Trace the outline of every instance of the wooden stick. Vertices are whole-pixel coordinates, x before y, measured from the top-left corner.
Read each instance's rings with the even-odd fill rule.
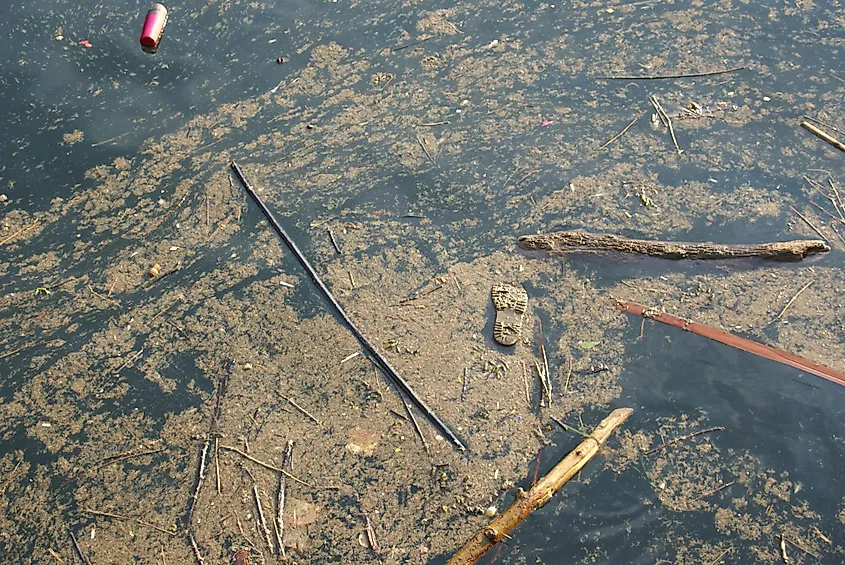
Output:
[[[26,232],[35,227],[39,224],[39,220],[35,220],[32,224],[18,230],[7,237],[0,242],[0,246],[5,244],[12,240],[16,237]]]
[[[312,485],[300,479],[294,475],[282,469],[269,464],[257,459],[235,447],[222,445],[219,448],[233,452],[252,462],[257,464],[265,468],[282,474],[301,484],[310,488],[314,488]]]
[[[366,526],[366,532],[368,543],[372,552],[377,556],[379,556],[381,549],[379,544],[378,544],[374,529],[368,515],[365,512],[364,514]]]
[[[600,151],[607,147],[615,141],[621,137],[635,124],[643,114],[643,112],[640,112],[624,129],[609,140],[599,147],[599,151]]]
[[[91,562],[85,554],[79,544],[77,539],[75,535],[72,531],[69,531],[70,536],[75,550],[79,558],[87,565],[91,565]]]
[[[721,552],[715,559],[711,561],[708,565],[717,565],[722,559],[726,555],[731,551],[732,551],[732,547],[728,547],[728,548]]]
[[[523,359],[522,363],[523,373],[523,380],[525,396],[526,401],[529,409],[532,407],[531,402],[530,395],[530,391],[527,376],[527,369],[525,361]]]
[[[286,554],[283,541],[285,527],[284,522],[284,509],[286,501],[286,484],[285,475],[280,473],[277,494],[277,509],[275,521],[275,529],[281,556]],[[292,462],[294,444],[293,440],[288,440],[286,446],[286,451],[282,458],[281,468],[291,468]]]
[[[696,73],[680,74],[656,75],[621,75],[599,76],[594,78],[602,80],[656,80],[671,79],[696,78],[720,75],[736,72],[744,69],[747,67],[742,66],[723,70]]]
[[[298,404],[290,398],[280,393],[280,396],[286,400],[292,405],[299,411],[319,426],[325,428],[322,422],[317,419],[313,415]]]
[[[807,121],[802,121],[800,125],[807,130],[841,151],[845,152],[845,144],[836,139]]]
[[[788,309],[803,292],[816,281],[811,280],[802,287],[788,302],[783,308],[774,320],[776,321],[781,319]]]
[[[257,484],[253,479],[253,491],[257,512],[258,523],[262,530],[271,555],[275,554],[273,542],[270,533],[266,520],[261,501],[260,493]]]
[[[133,521],[141,526],[148,527],[157,531],[173,536],[177,535],[179,532],[165,529],[145,521],[113,513],[94,510],[93,509],[83,508],[82,512],[96,516],[128,521]]]
[[[801,219],[826,242],[829,243],[829,241],[825,235],[807,218],[791,205],[790,207],[795,214]]]
[[[679,260],[683,259],[704,260],[714,260],[740,258],[756,258],[779,261],[800,261],[809,255],[830,251],[829,245],[823,241],[815,240],[798,240],[749,245],[719,244],[708,242],[676,242],[633,239],[611,234],[603,234],[574,230],[541,234],[519,236],[518,243],[519,247],[526,250],[540,250],[552,253],[564,253],[574,251],[607,251],[642,254],[665,259]]]
[[[434,164],[436,164],[434,159],[426,147],[421,137],[417,134],[416,137],[419,144],[430,161]]]
[[[703,430],[696,431],[696,432],[675,438],[672,440],[648,451],[644,452],[644,455],[649,455],[675,444],[706,433],[710,433],[716,431],[723,431],[725,428],[721,426],[717,426]]]
[[[674,145],[679,156],[683,153],[678,144],[671,119],[667,112],[663,108],[657,99],[655,95],[651,95],[649,99],[665,124],[668,128]]]
[[[204,565],[204,559],[202,556],[198,545],[193,534],[194,533],[189,533],[189,540],[193,553],[198,565]]]
[[[462,451],[466,451],[466,447],[455,434],[427,405],[413,390],[410,386],[375,348],[375,347],[353,323],[306,258],[247,180],[242,170],[233,160],[231,166],[245,189],[259,207],[268,221],[309,275],[312,281],[320,290],[346,324],[348,328],[370,354],[378,367],[394,384],[405,396],[409,398],[418,409],[425,414],[430,423],[452,442],[455,447]]]
[[[712,490],[701,495],[695,499],[696,501],[705,499],[735,484],[735,481],[731,481],[728,483],[723,484],[715,489]]]
[[[334,248],[338,254],[342,254],[341,248],[339,246],[334,235],[332,230],[328,227],[327,230],[330,240]]]
[[[410,418],[414,428],[420,438],[426,453],[430,453],[428,445],[421,429],[414,415],[410,406],[407,402],[403,400],[403,403],[408,414]]]
[[[648,308],[640,304],[629,301],[618,301],[616,307],[622,311],[638,315],[697,334],[744,351],[796,368],[838,384],[845,387],[845,375],[827,367],[817,364],[798,356],[783,351],[712,327]]]
[[[472,538],[449,560],[447,565],[470,565],[476,563],[481,556],[505,537],[531,513],[546,504],[557,491],[583,468],[598,452],[600,448],[618,427],[622,425],[634,411],[629,408],[621,408],[615,410],[596,427],[592,434],[567,455],[546,475],[527,492],[519,488],[513,503],[498,517],[491,522]]]
[[[210,444],[210,440],[206,440],[203,445],[200,458],[195,489],[192,496],[187,517],[187,525],[190,526],[200,491],[206,475],[206,466],[207,456]]]
[[[215,460],[215,470],[216,486],[217,494],[220,495],[222,494],[222,488],[220,471],[219,462],[219,438],[215,436],[215,452],[214,456]]]

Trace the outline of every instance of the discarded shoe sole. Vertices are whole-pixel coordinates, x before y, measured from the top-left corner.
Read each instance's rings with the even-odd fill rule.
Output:
[[[495,341],[504,346],[512,346],[517,342],[521,334],[522,326],[522,319],[527,307],[528,296],[523,287],[507,283],[494,284],[491,290],[491,296],[496,312],[496,318],[494,323],[493,334]]]

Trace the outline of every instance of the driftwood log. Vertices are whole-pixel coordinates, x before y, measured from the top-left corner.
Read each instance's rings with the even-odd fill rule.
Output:
[[[521,522],[531,513],[546,504],[557,491],[583,468],[598,452],[600,448],[618,427],[624,423],[633,412],[631,408],[621,408],[615,410],[602,421],[589,436],[567,455],[545,476],[536,483],[527,493],[520,488],[517,492],[514,502],[498,517],[491,522],[472,538],[448,561],[447,565],[470,565],[476,563],[481,556],[503,539]]]
[[[527,250],[540,250],[556,253],[562,253],[574,251],[607,251],[642,254],[660,258],[678,260],[683,259],[712,260],[738,258],[757,258],[778,261],[800,261],[809,255],[830,251],[830,247],[822,240],[797,240],[759,244],[739,245],[721,244],[706,242],[675,242],[632,239],[612,234],[601,234],[575,230],[520,236],[518,242],[520,247]]]

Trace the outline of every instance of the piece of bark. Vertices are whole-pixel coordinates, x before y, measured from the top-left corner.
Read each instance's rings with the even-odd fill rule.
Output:
[[[621,408],[615,410],[602,421],[589,436],[567,455],[546,475],[541,479],[526,493],[522,489],[518,490],[514,501],[508,508],[473,537],[448,561],[447,565],[470,565],[476,563],[481,556],[503,539],[532,512],[546,504],[557,491],[583,468],[598,452],[600,448],[618,427],[622,425],[634,411],[629,408]]]
[[[519,247],[528,250],[539,250],[555,253],[563,253],[575,251],[606,251],[642,254],[660,258],[678,260],[682,259],[713,260],[739,258],[757,258],[778,261],[800,261],[809,255],[830,251],[830,247],[822,240],[797,240],[756,244],[720,244],[708,242],[674,242],[633,239],[611,234],[603,234],[574,230],[519,236]]]

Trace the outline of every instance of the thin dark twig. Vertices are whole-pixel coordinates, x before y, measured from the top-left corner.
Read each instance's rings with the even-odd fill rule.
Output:
[[[264,214],[268,221],[309,275],[312,281],[316,285],[331,304],[353,334],[370,354],[379,368],[414,404],[438,430],[442,432],[459,450],[464,451],[467,449],[454,433],[427,405],[413,390],[410,386],[375,348],[375,347],[354,324],[318,275],[312,266],[247,180],[241,168],[233,161],[230,165],[245,188]]]
[[[741,66],[733,68],[715,71],[697,73],[658,75],[619,75],[599,76],[594,78],[602,80],[654,80],[671,79],[696,78],[712,76],[736,72],[744,69],[747,67]]]
[[[653,449],[644,452],[644,455],[649,455],[675,444],[692,438],[699,435],[717,431],[722,431],[726,428],[719,426],[697,431],[693,433],[678,437]]]
[[[91,565],[91,561],[88,558],[83,552],[82,548],[80,546],[76,537],[72,531],[69,531],[70,536],[75,550],[79,558],[87,565]]]
[[[624,135],[640,118],[644,112],[640,112],[627,126],[617,134],[609,140],[602,145],[598,150],[602,150]]]

